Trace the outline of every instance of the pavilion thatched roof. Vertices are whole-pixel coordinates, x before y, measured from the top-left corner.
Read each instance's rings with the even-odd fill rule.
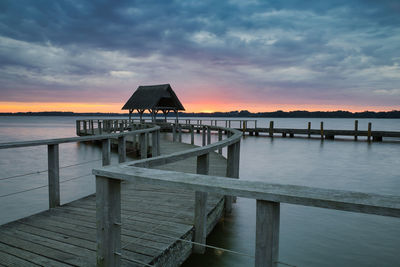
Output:
[[[179,100],[169,84],[160,84],[162,85],[157,85],[139,86],[122,108],[122,110],[132,110],[136,109],[143,110],[147,109],[166,110],[185,110],[183,106]]]

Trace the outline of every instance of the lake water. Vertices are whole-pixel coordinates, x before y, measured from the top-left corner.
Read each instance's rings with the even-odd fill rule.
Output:
[[[334,189],[341,189],[398,196],[400,191],[400,140],[372,143],[344,140],[325,140],[301,138],[244,137],[241,144],[240,179],[265,181],[273,183],[292,184]],[[284,204],[281,204],[280,244],[280,261],[297,266],[400,266],[400,219]],[[47,209],[47,172],[8,179],[5,178],[47,169],[47,147],[35,147],[0,150],[0,215],[0,224]],[[94,177],[90,175],[91,169],[101,165],[101,152],[98,146],[72,143],[60,145],[60,165],[65,167],[60,170],[62,204],[94,192]],[[232,215],[222,221],[208,238],[208,244],[252,255],[254,254],[255,232],[255,200],[239,198],[234,207]],[[65,137],[75,136],[75,120],[79,117],[0,117],[0,142]],[[192,256],[184,266],[253,266],[253,257],[240,256],[207,248],[206,255]],[[276,128],[306,128],[308,120],[312,122],[312,128],[318,128],[320,121],[324,121],[324,129],[354,129],[354,119],[269,119],[258,119],[258,127],[268,127],[270,120],[274,120]],[[373,130],[389,130],[400,131],[400,119],[359,119],[359,130],[366,130],[368,122],[372,122]],[[190,142],[190,138],[187,134],[182,141]],[[200,145],[202,139],[197,136],[195,142]],[[118,162],[115,153],[112,158],[113,163]],[[89,162],[81,165],[72,166],[83,162]],[[32,188],[39,189],[27,191]]]

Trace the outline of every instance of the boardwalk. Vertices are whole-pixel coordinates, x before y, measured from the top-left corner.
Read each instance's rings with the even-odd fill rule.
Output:
[[[190,243],[177,240],[180,239],[193,240],[193,228],[194,192],[178,189],[164,188],[147,185],[133,185],[129,183],[122,183],[122,265],[129,266],[145,266],[149,264],[159,266],[175,266],[180,264],[190,255],[192,247]],[[95,195],[87,197],[53,209],[4,225],[0,227],[0,266],[96,266],[96,206]],[[222,197],[212,193],[207,201],[208,222],[207,231],[210,232],[223,213],[224,201]],[[183,161],[162,166],[157,168],[167,170],[173,170],[191,173],[196,173],[196,158],[190,158]],[[210,165],[210,175],[226,176],[226,161],[222,156],[211,152]],[[173,143],[161,140],[161,154],[185,150],[194,146],[186,144]]]

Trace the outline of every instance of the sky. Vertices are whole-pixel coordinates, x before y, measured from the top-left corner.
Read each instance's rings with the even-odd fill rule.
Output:
[[[371,0],[357,1],[350,0],[296,1],[215,0],[177,1],[158,0],[124,1],[2,0],[0,4],[0,112],[53,111],[98,112],[121,112],[121,108],[139,85],[170,84],[188,112],[201,112],[247,110],[254,112],[282,110],[320,110],[379,111],[400,110],[400,1]]]

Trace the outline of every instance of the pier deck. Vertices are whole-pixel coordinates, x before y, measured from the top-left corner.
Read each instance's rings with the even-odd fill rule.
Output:
[[[144,185],[134,185],[130,183],[123,183],[121,195],[122,221],[122,266],[144,266],[148,264],[158,266],[176,266],[180,264],[191,254],[193,244],[178,239],[192,240],[194,232],[193,224],[194,216],[194,192],[180,189],[163,188],[158,186]],[[96,200],[95,195],[87,197],[17,221],[0,226],[0,266],[96,266]],[[221,195],[210,194],[207,203],[207,232],[210,232],[223,214],[224,199]],[[192,173],[196,172],[196,157],[166,165],[156,168]],[[216,153],[210,153],[210,175],[226,176],[226,159]],[[188,144],[174,143],[162,139],[161,144],[161,153],[166,154],[194,147]]]

